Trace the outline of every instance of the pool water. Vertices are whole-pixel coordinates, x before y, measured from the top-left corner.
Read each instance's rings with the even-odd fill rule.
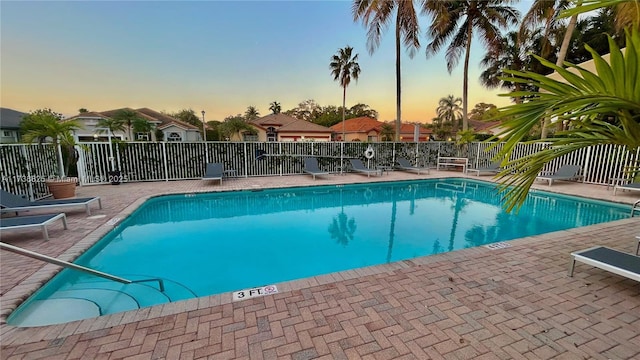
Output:
[[[126,285],[65,269],[20,307],[8,320],[11,325],[32,326],[69,321],[139,308],[178,300],[205,296],[351,269],[441,253],[565,229],[622,219],[629,216],[628,208],[611,203],[557,195],[540,191],[532,192],[518,213],[505,213],[494,184],[464,179],[428,180],[246,191],[160,196],[146,202],[77,260],[77,264],[132,280],[162,278],[167,289],[161,293],[153,282]]]

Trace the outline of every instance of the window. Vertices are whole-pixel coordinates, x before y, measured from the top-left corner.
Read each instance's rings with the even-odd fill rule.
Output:
[[[278,141],[277,140],[277,132],[275,128],[273,127],[268,127],[266,131],[267,139],[267,141],[272,142]]]
[[[171,141],[178,141],[176,142],[182,141],[182,138],[180,134],[175,132],[171,132],[167,138],[167,141],[173,142]]]
[[[257,134],[243,133],[243,141],[258,141],[258,136]]]
[[[377,136],[373,135],[369,135],[367,141],[370,142],[377,142],[378,140],[377,141]]]
[[[13,137],[13,132],[11,131],[3,131],[3,137]]]
[[[149,141],[149,133],[136,133],[136,136],[137,140],[142,141]]]

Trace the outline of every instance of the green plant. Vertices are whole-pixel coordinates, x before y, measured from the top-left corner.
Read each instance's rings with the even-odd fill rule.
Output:
[[[592,72],[574,64],[569,64],[567,69],[555,65],[537,56],[536,57],[542,64],[556,71],[563,79],[558,81],[532,72],[506,71],[514,76],[505,80],[532,84],[540,89],[540,92],[524,91],[503,96],[528,96],[531,100],[499,109],[499,117],[510,117],[502,125],[505,129],[499,136],[504,147],[499,156],[506,163],[509,170],[501,173],[502,180],[501,191],[505,194],[507,211],[520,206],[526,198],[529,189],[538,174],[547,163],[557,158],[583,148],[598,144],[610,144],[621,145],[632,151],[640,147],[640,33],[637,27],[626,30],[626,49],[623,53],[613,39],[609,36],[610,59],[609,63],[588,46],[585,48],[593,55],[596,71]],[[530,143],[543,142],[550,143],[544,150],[512,161],[507,160],[518,144],[544,117],[555,118],[568,124],[568,130],[558,132],[556,137],[543,140],[530,141]]]

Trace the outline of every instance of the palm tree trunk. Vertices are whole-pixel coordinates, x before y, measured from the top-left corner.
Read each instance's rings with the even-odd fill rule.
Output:
[[[576,14],[571,17],[564,36],[558,55],[556,66],[562,66],[567,54],[568,50],[571,40],[577,21],[578,14]],[[541,133],[541,139],[546,139],[548,135],[549,127],[551,126],[549,118],[545,118],[543,126]],[[576,7],[580,7],[582,4],[582,0],[580,0],[576,3]],[[558,126],[561,131],[562,128],[562,122],[559,122]]]
[[[345,120],[346,100],[346,86],[343,85],[343,97],[342,116],[342,140],[343,142],[346,141],[345,134]]]
[[[396,45],[396,95],[397,99],[396,118],[396,127],[395,140],[397,143],[400,139],[401,123],[401,60],[400,37],[400,19],[398,15],[396,15]]]
[[[468,77],[470,54],[472,35],[472,26],[468,26],[467,32],[468,40],[466,46],[466,50],[464,66],[463,83],[463,112],[462,116],[463,120],[463,131],[468,131],[468,119],[467,115],[468,107]]]

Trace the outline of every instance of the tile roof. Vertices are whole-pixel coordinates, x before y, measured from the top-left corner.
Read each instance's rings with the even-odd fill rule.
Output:
[[[345,132],[352,133],[359,133],[373,131],[371,130],[379,131],[379,127],[385,124],[373,118],[367,117],[359,117],[345,120],[344,124],[344,128]],[[343,124],[344,123],[340,122],[330,127],[330,129],[336,132],[343,132]]]
[[[473,128],[475,132],[480,132],[484,131],[492,133],[492,128],[496,127],[496,126],[500,125],[501,121],[492,121],[488,122],[476,120],[473,120],[469,119],[469,128]]]
[[[331,129],[311,122],[303,120],[281,113],[277,114],[272,114],[253,120],[247,122],[250,124],[265,129],[270,126],[277,127],[279,133],[288,132],[322,132],[329,133],[333,131]]]

